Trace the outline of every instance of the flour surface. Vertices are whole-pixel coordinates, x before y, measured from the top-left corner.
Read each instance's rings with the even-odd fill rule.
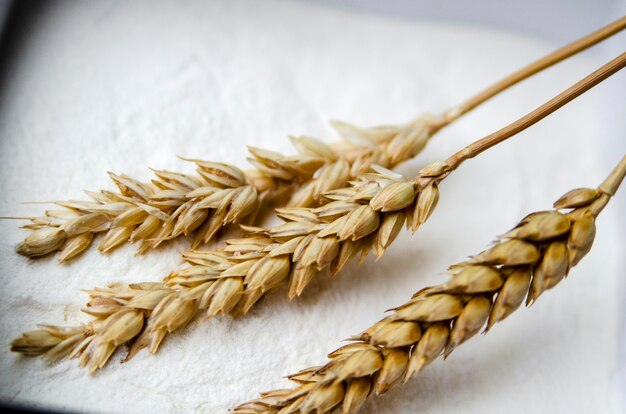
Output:
[[[112,188],[105,171],[123,172],[147,181],[150,167],[192,172],[194,168],[174,155],[229,162],[245,167],[245,144],[288,152],[287,135],[305,133],[327,140],[336,139],[326,122],[333,117],[365,125],[403,122],[422,112],[443,110],[557,46],[503,31],[421,21],[391,20],[293,1],[127,2],[53,2],[33,25],[11,66],[0,97],[0,215],[37,215],[44,210],[42,205],[23,205],[19,202],[82,198],[82,189]],[[157,281],[178,266],[187,242],[179,241],[138,258],[132,245],[104,257],[93,249],[68,265],[58,265],[53,258],[31,261],[16,255],[13,249],[25,234],[15,221],[0,221],[0,339],[0,400],[85,412],[134,414],[158,412],[222,413],[262,391],[287,385],[282,376],[325,360],[325,354],[340,345],[339,341],[377,321],[387,309],[408,299],[413,291],[441,280],[446,266],[486,247],[495,235],[503,233],[527,212],[548,208],[557,197],[573,187],[597,185],[624,153],[623,136],[602,136],[597,124],[613,79],[541,123],[462,167],[442,185],[438,210],[415,236],[403,233],[380,261],[350,267],[337,278],[322,277],[299,299],[289,302],[283,290],[272,293],[248,316],[235,322],[223,317],[196,324],[168,338],[156,356],[143,352],[123,366],[118,352],[106,368],[91,377],[72,360],[49,366],[39,359],[23,359],[7,351],[9,340],[39,323],[76,324],[88,318],[79,311],[86,298],[79,290],[116,282]],[[444,362],[439,360],[413,381],[369,402],[363,413],[484,413],[623,412],[613,379],[618,357],[618,315],[623,301],[618,280],[623,277],[624,222],[612,204],[598,221],[598,238],[592,252],[557,289],[544,295],[531,309],[521,310],[488,334],[469,341]],[[588,57],[578,57],[507,92],[439,134],[420,157],[398,168],[407,175],[516,119],[594,69],[600,62]],[[614,145],[615,153],[600,150],[603,145]]]

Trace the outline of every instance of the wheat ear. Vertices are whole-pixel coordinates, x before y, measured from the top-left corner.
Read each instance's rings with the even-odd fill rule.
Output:
[[[193,251],[183,255],[192,266],[170,274],[162,283],[138,283],[127,286],[113,285],[108,288],[89,291],[91,299],[83,310],[96,319],[80,327],[68,328],[45,326],[13,341],[11,350],[30,355],[42,355],[52,359],[81,356],[81,366],[86,366],[92,372],[104,366],[118,346],[133,340],[127,359],[146,347],[154,354],[167,334],[185,326],[201,311],[209,317],[221,313],[244,314],[268,291],[288,281],[290,298],[300,295],[309,282],[321,271],[328,269],[334,275],[357,253],[363,258],[372,250],[380,256],[392,242],[404,224],[415,230],[427,220],[437,204],[440,182],[465,161],[533,124],[589,89],[626,65],[626,54],[623,54],[535,110],[497,132],[479,140],[443,161],[434,163],[422,169],[417,177],[410,181],[382,167],[376,167],[377,172],[364,174],[349,187],[331,191],[324,195],[332,201],[318,208],[290,208],[276,210],[286,223],[266,229],[246,227],[247,237],[229,240],[224,248],[216,251]]]
[[[294,389],[281,389],[263,393],[259,398],[234,408],[235,414],[306,413],[322,414],[337,411],[345,414],[357,412],[369,396],[384,393],[394,385],[405,382],[442,354],[445,358],[458,346],[476,334],[484,327],[486,332],[513,312],[526,300],[527,305],[532,304],[547,290],[556,286],[591,249],[595,236],[595,220],[619,186],[626,173],[626,155],[607,180],[596,189],[580,188],[568,192],[554,203],[555,210],[536,212],[528,215],[514,228],[500,237],[492,247],[467,261],[451,266],[449,270],[451,277],[448,282],[420,290],[408,302],[393,309],[389,315],[363,332],[350,339],[351,343],[331,352],[325,365],[308,368],[288,377],[299,385]],[[566,213],[558,210],[572,209]]]
[[[228,225],[239,223],[258,212],[262,205],[278,201],[290,194],[288,206],[308,206],[316,204],[322,193],[345,185],[347,181],[366,170],[374,163],[392,167],[418,154],[442,122],[433,116],[423,116],[405,125],[367,128],[358,128],[345,123],[336,123],[344,134],[350,128],[351,134],[370,140],[365,144],[346,142],[330,145],[311,137],[290,137],[299,155],[287,156],[271,151],[250,147],[250,161],[257,169],[245,172],[232,165],[200,160],[191,160],[197,167],[195,175],[159,170],[155,171],[156,178],[149,183],[141,182],[125,175],[109,174],[120,191],[86,192],[92,201],[75,201],[55,202],[64,210],[48,210],[43,217],[33,217],[25,228],[34,231],[17,246],[17,253],[29,257],[39,257],[60,250],[59,261],[65,261],[77,256],[90,246],[96,233],[105,233],[98,247],[100,251],[107,252],[127,242],[140,242],[139,253],[156,247],[165,241],[195,233],[194,247],[211,240],[219,230]]]
[[[138,242],[140,254],[168,240],[195,233],[194,248],[210,240],[225,226],[251,220],[261,207],[281,199],[286,193],[292,193],[287,206],[306,207],[318,203],[323,193],[344,186],[347,181],[368,170],[373,163],[390,168],[418,154],[437,131],[511,86],[623,30],[626,26],[626,18],[622,18],[538,60],[495,83],[467,100],[438,116],[424,115],[404,125],[361,128],[342,122],[333,122],[334,126],[343,137],[364,140],[366,144],[347,142],[328,145],[310,137],[292,137],[292,142],[298,151],[298,155],[288,156],[256,148],[250,148],[251,162],[257,169],[248,173],[228,164],[197,160],[188,160],[196,163],[197,175],[157,170],[151,183],[141,182],[125,175],[109,174],[119,191],[86,192],[91,201],[67,201],[55,203],[64,210],[47,210],[43,217],[32,217],[25,228],[33,231],[16,249],[18,253],[28,257],[40,257],[60,250],[59,261],[65,261],[77,256],[90,246],[96,234],[103,233],[104,237],[97,247],[104,253],[127,242]]]

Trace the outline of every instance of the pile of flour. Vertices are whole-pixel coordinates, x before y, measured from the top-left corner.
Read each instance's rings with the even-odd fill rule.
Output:
[[[556,46],[503,31],[419,21],[389,20],[295,2],[247,1],[127,2],[49,2],[31,26],[7,72],[0,98],[0,215],[39,215],[44,207],[19,202],[82,198],[82,189],[112,188],[105,171],[123,172],[141,179],[150,179],[149,167],[192,172],[193,167],[174,156],[181,155],[245,165],[245,144],[291,153],[286,135],[304,133],[328,140],[336,139],[326,122],[333,117],[365,125],[403,122],[422,112],[444,110],[520,66],[552,50]],[[380,261],[350,267],[336,278],[321,277],[301,298],[289,303],[282,289],[271,294],[249,315],[238,321],[223,317],[192,325],[167,339],[156,356],[144,352],[121,366],[118,352],[104,370],[91,376],[72,361],[47,366],[42,360],[21,358],[7,350],[9,340],[39,323],[76,324],[88,318],[79,311],[86,298],[79,290],[115,282],[157,281],[180,264],[179,252],[187,247],[185,240],[172,243],[138,258],[134,246],[126,246],[105,257],[93,249],[66,266],[50,258],[33,261],[17,256],[13,249],[25,234],[14,221],[0,221],[1,298],[0,303],[0,400],[83,412],[122,413],[179,412],[221,413],[264,390],[287,385],[282,376],[325,360],[325,354],[340,345],[339,341],[377,321],[385,310],[408,299],[413,291],[442,280],[446,266],[482,249],[529,211],[548,208],[557,197],[573,187],[597,185],[624,153],[622,138],[598,133],[597,124],[609,96],[617,97],[610,80],[540,124],[466,164],[442,184],[438,211],[415,236],[403,233]],[[464,345],[444,362],[438,361],[417,378],[368,404],[363,413],[456,412],[473,413],[620,412],[619,394],[613,379],[618,356],[618,318],[624,246],[623,218],[613,204],[598,220],[598,239],[592,252],[556,290],[546,293],[531,309],[520,311],[491,332]],[[440,133],[419,158],[398,168],[407,175],[521,116],[592,70],[600,62],[586,55],[567,62],[507,92]],[[600,151],[601,147],[613,146],[616,151]]]

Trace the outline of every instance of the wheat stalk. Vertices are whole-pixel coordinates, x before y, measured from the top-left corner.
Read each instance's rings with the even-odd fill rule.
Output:
[[[626,26],[626,18],[622,18],[538,60],[495,83],[467,100],[438,116],[424,115],[404,125],[361,128],[342,122],[333,122],[334,126],[343,138],[357,138],[368,143],[341,142],[329,145],[310,137],[290,137],[299,155],[287,156],[257,148],[249,148],[251,155],[250,161],[257,169],[246,173],[232,165],[199,160],[187,160],[196,163],[197,174],[193,175],[161,170],[155,171],[156,177],[148,183],[139,181],[125,175],[109,174],[119,191],[86,192],[91,201],[67,201],[55,203],[64,210],[48,210],[43,217],[32,217],[24,228],[34,231],[16,248],[18,253],[28,257],[40,257],[60,250],[59,261],[65,261],[77,256],[91,245],[95,234],[103,233],[104,237],[97,247],[105,253],[127,242],[140,242],[139,253],[156,247],[167,240],[196,233],[192,248],[209,241],[225,226],[252,220],[261,207],[278,201],[288,193],[292,193],[287,206],[305,207],[317,204],[325,192],[344,186],[349,180],[369,170],[373,163],[390,169],[418,154],[437,131],[511,86],[623,30]]]
[[[266,292],[288,281],[290,298],[300,295],[309,282],[321,271],[328,269],[334,275],[357,253],[363,258],[373,249],[380,257],[405,224],[414,231],[427,220],[437,204],[440,183],[464,162],[530,126],[608,77],[626,65],[626,54],[623,54],[522,118],[497,132],[479,140],[443,161],[426,166],[411,182],[382,167],[376,167],[376,172],[363,174],[348,187],[330,191],[324,195],[332,201],[318,208],[289,208],[276,210],[286,223],[268,228],[243,227],[247,234],[244,238],[228,240],[224,248],[214,251],[192,251],[183,255],[191,266],[171,274],[161,283],[139,283],[126,286],[114,285],[108,288],[89,291],[91,299],[83,310],[95,318],[93,322],[74,328],[48,326],[25,334],[12,342],[12,350],[30,355],[42,355],[53,358],[81,356],[81,366],[86,366],[92,372],[104,366],[117,347],[134,339],[127,360],[146,346],[154,354],[167,334],[185,326],[201,311],[210,317],[220,313],[238,315],[246,313]]]
[[[591,249],[595,236],[595,220],[619,186],[626,173],[626,155],[606,181],[596,189],[580,188],[568,192],[554,203],[555,210],[530,213],[514,228],[500,237],[493,246],[465,262],[454,265],[448,270],[451,276],[449,282],[419,290],[408,302],[393,309],[389,315],[363,332],[350,339],[351,343],[329,353],[330,361],[324,365],[305,369],[288,377],[299,385],[294,389],[283,389],[262,393],[260,398],[239,406],[233,412],[237,414],[282,413],[329,413],[336,410],[345,414],[357,412],[369,396],[382,394],[396,384],[404,383],[441,355],[447,357],[457,347],[479,332],[484,327],[486,332],[517,309],[526,298],[526,305],[534,303],[545,291],[556,286]],[[571,209],[567,214],[561,209]]]

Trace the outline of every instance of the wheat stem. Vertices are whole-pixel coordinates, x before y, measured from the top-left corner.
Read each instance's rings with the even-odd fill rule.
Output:
[[[609,77],[626,67],[626,53],[623,53],[617,57],[590,74],[534,110],[510,124],[499,130],[486,136],[453,155],[445,161],[451,170],[455,169],[459,166],[466,160],[474,157],[486,150],[511,137],[533,125]]]
[[[450,267],[451,278],[448,282],[423,289],[413,295],[411,300],[393,309],[391,314],[361,333],[350,339],[351,343],[329,354],[330,361],[324,365],[305,369],[288,378],[300,385],[293,389],[283,389],[262,393],[260,398],[241,405],[233,410],[235,414],[310,413],[322,414],[340,410],[343,414],[356,413],[369,396],[384,393],[393,386],[405,382],[441,355],[447,357],[454,349],[485,328],[484,333],[514,312],[526,300],[527,306],[537,300],[541,294],[557,285],[590,250],[595,237],[595,219],[619,186],[626,172],[626,155],[608,179],[610,184],[607,192],[602,185],[596,189],[576,189],[566,194],[555,202],[556,210],[531,213],[487,250],[462,263]],[[571,209],[567,214],[558,210]]]
[[[503,91],[525,79],[604,40],[620,32],[626,28],[626,16],[625,16],[596,31],[581,38],[549,54],[511,74],[476,94],[457,106],[446,111],[442,117],[443,122],[442,126],[455,121],[455,120]]]
[[[599,187],[602,191],[612,196],[614,195],[621,184],[623,180],[626,175],[626,157],[624,157],[612,172]]]

